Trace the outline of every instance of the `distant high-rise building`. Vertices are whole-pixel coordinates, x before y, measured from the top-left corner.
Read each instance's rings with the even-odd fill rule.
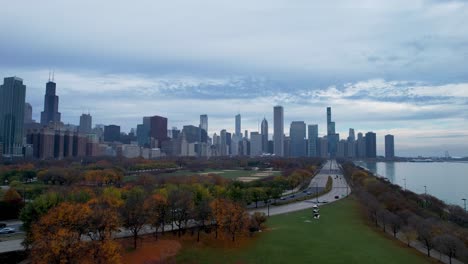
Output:
[[[282,106],[275,106],[274,109],[274,133],[273,137],[274,147],[274,154],[281,157],[284,156],[284,110]]]
[[[115,142],[120,141],[120,126],[114,125],[107,125],[109,126],[104,126],[104,141],[109,142]]]
[[[338,142],[337,147],[336,157],[341,158],[345,158],[347,154],[347,150],[348,144],[347,140],[346,140],[343,139]]]
[[[25,103],[24,116],[24,123],[27,124],[35,122],[32,118],[32,108],[31,104],[27,103]]]
[[[231,147],[232,145],[232,134],[228,132],[226,132],[226,140],[227,150],[227,154],[231,155],[232,153]]]
[[[339,140],[339,136],[340,135],[335,132],[335,122],[332,121],[331,112],[331,107],[327,107],[327,129],[328,149],[329,155],[330,157],[334,157],[336,156],[337,146]]]
[[[44,110],[41,114],[41,125],[47,125],[51,122],[55,123],[59,123],[61,120],[61,114],[58,110],[59,104],[59,98],[56,94],[56,84],[53,80],[49,80],[46,84],[46,92],[44,98]]]
[[[394,158],[395,157],[394,148],[394,136],[389,134],[385,136],[385,158],[390,159]]]
[[[291,153],[291,139],[290,137],[284,136],[283,144],[284,143],[283,149],[284,155],[282,156],[286,157],[290,157]]]
[[[268,123],[266,119],[264,118],[261,123],[261,127],[262,143],[262,152],[264,153],[268,153]]]
[[[250,156],[252,157],[261,156],[263,152],[262,149],[262,139],[263,141],[262,135],[257,132],[251,132],[250,137]]]
[[[92,116],[89,114],[83,114],[80,116],[80,120],[79,131],[81,133],[88,134],[92,132]]]
[[[206,130],[204,131],[208,132],[208,115],[204,114],[202,115],[200,115],[200,128]]]
[[[318,125],[316,124],[314,125],[308,125],[308,156],[311,157],[317,157],[319,156],[318,149],[318,145],[317,147],[318,141]]]
[[[199,142],[202,129],[199,128],[199,127],[192,125],[185,125],[184,127],[183,125],[182,134],[184,135],[185,139],[188,143],[194,143]]]
[[[377,157],[376,152],[376,134],[372,132],[367,132],[365,136],[366,152],[366,157],[369,158],[375,158]]]
[[[220,131],[220,144],[219,150],[220,150],[219,154],[222,156],[226,156],[227,154],[227,147],[226,130],[224,129]]]
[[[334,134],[334,131],[332,131],[331,122],[332,124],[331,113],[331,107],[327,107],[327,135]]]
[[[161,148],[162,142],[166,141],[168,139],[167,134],[168,124],[167,126],[168,119],[164,117],[158,116],[152,116],[148,119],[150,119],[150,130],[149,134],[150,136],[153,140],[157,140],[157,148]]]
[[[235,117],[235,135],[241,137],[241,115],[239,114],[238,113]],[[248,136],[246,135],[245,135],[246,137]]]
[[[306,155],[306,141],[305,143],[306,135],[306,125],[304,121],[293,121],[290,126],[290,134],[289,132],[291,142],[290,145],[290,156],[293,157],[305,157]]]
[[[3,144],[3,152],[4,156],[22,156],[23,138],[24,133],[23,129],[24,121],[24,115],[26,88],[21,78],[15,77],[4,78],[4,83],[0,87],[0,140]]]
[[[329,157],[328,146],[328,140],[326,136],[324,137],[320,137],[318,141],[319,143],[320,157],[323,158],[327,158]]]
[[[349,128],[349,133],[347,141],[347,151],[346,156],[350,158],[354,158],[356,155],[356,143],[355,132],[353,128]]]
[[[356,151],[357,155],[355,155],[359,158],[365,158],[366,156],[366,140],[362,133],[360,132],[359,131],[356,143]]]

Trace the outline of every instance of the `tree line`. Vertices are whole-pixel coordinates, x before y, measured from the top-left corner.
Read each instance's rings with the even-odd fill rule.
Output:
[[[416,240],[420,241],[430,257],[432,248],[448,256],[451,264],[452,258],[458,258],[463,261],[468,261],[468,215],[461,207],[447,204],[433,196],[425,194],[419,195],[404,189],[383,179],[374,176],[350,163],[342,164],[346,179],[350,183],[353,192],[363,206],[369,219],[377,228],[381,228],[385,232],[391,232],[393,236],[402,238],[409,246]]]

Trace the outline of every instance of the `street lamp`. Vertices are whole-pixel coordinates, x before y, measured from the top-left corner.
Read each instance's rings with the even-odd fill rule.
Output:
[[[316,182],[316,202],[318,205],[319,200],[318,202],[318,194],[319,196],[318,191],[318,182]]]
[[[465,213],[467,211],[466,204],[466,200],[468,199],[464,198],[462,199],[460,199],[464,201],[464,207]]]
[[[402,179],[404,180],[404,189],[406,192],[406,178]]]
[[[427,186],[425,184],[424,189],[425,187],[425,195],[427,195]]]

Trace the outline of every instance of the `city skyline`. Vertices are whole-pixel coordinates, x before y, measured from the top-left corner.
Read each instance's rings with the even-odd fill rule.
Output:
[[[54,69],[63,123],[78,124],[80,115],[89,111],[95,123],[121,125],[123,132],[135,128],[143,116],[159,115],[169,117],[169,126],[198,125],[199,114],[210,115],[209,135],[224,128],[233,132],[232,117],[241,112],[243,130],[255,131],[264,116],[272,124],[271,105],[285,106],[285,126],[296,120],[319,125],[319,135],[324,135],[325,121],[322,116],[322,108],[333,106],[337,133],[345,134],[351,126],[361,132],[373,131],[377,133],[378,154],[383,154],[383,140],[380,135],[397,134],[397,155],[408,156],[422,155],[443,156],[446,150],[453,156],[468,156],[468,71],[465,64],[468,36],[467,28],[459,25],[468,24],[468,3],[461,1],[436,1],[422,0],[413,2],[343,1],[340,9],[326,3],[310,1],[297,3],[267,2],[221,4],[213,1],[179,4],[153,1],[138,5],[112,3],[112,10],[103,9],[107,4],[90,9],[86,2],[79,5],[52,2],[28,3],[28,9],[20,2],[6,2],[0,12],[3,22],[0,28],[0,34],[9,36],[8,40],[0,44],[0,71],[3,77],[18,76],[24,79],[28,89],[25,100],[33,106],[33,119],[39,120],[43,106],[44,86],[50,71]],[[107,18],[89,26],[88,16]],[[53,9],[58,16],[44,17],[40,15]],[[160,19],[171,23],[171,27],[160,26]]]

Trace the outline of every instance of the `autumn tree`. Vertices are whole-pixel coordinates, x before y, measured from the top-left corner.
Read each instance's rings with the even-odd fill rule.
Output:
[[[32,233],[32,226],[44,215],[52,208],[56,206],[64,200],[56,193],[51,192],[42,195],[38,197],[31,203],[27,203],[23,209],[21,210],[19,218],[23,223],[23,229],[26,233],[26,235],[23,244],[27,249],[33,240]]]
[[[392,231],[394,237],[396,238],[396,235],[400,230],[403,224],[403,222],[401,218],[397,215],[391,212],[388,212],[387,215],[387,221]]]
[[[184,229],[187,227],[187,223],[191,215],[194,206],[193,199],[193,193],[187,188],[182,188],[178,187],[178,188],[171,189],[168,195],[169,204],[170,204],[172,216],[172,220],[178,228],[178,236],[180,237],[182,233],[182,229]]]
[[[217,225],[222,230],[230,237],[234,243],[236,236],[240,235],[246,232],[249,225],[249,217],[244,208],[241,204],[233,202],[223,199],[216,199],[212,202],[211,206],[213,210],[213,215]]]
[[[409,248],[410,246],[412,241],[416,240],[418,236],[418,234],[415,228],[411,226],[407,225],[409,226],[403,226],[403,228],[401,230],[402,237],[406,243]]]
[[[113,190],[108,190],[98,197],[90,200],[87,204],[92,212],[87,219],[87,236],[91,239],[90,254],[93,258],[93,263],[116,263],[120,262],[119,256],[120,248],[118,243],[114,241],[112,237],[113,233],[118,232],[121,225],[120,218],[118,212],[119,208],[123,205],[123,202],[118,194]]]
[[[8,202],[14,202],[21,201],[21,195],[13,188],[9,188],[5,193],[3,197],[3,201],[4,200]]]
[[[449,257],[449,263],[451,264],[452,262],[452,258],[458,257],[463,255],[466,249],[464,243],[459,239],[449,234],[443,234],[435,237],[434,240],[435,248]]]
[[[77,263],[79,259],[86,255],[87,247],[86,242],[81,239],[87,229],[87,225],[86,220],[91,213],[90,208],[82,204],[75,204],[64,202],[51,210],[39,220],[39,222],[33,225],[32,234],[33,244],[32,242],[31,257],[33,263]]]
[[[437,235],[435,226],[436,224],[433,220],[429,219],[425,219],[418,225],[417,226],[418,239],[422,242],[424,247],[427,251],[427,254],[430,258],[430,251],[434,248],[435,244],[434,243],[434,239]]]
[[[260,230],[265,222],[267,221],[267,218],[265,214],[266,213],[256,212],[252,215],[251,216],[250,223],[250,227],[249,228],[251,232],[254,232]]]
[[[131,232],[133,236],[134,244],[134,248],[137,248],[137,240],[140,232],[146,223],[147,223],[148,215],[144,207],[145,195],[144,191],[140,187],[135,187],[126,193],[124,203],[120,210],[123,224],[123,226]]]
[[[150,196],[146,199],[144,205],[146,210],[148,214],[148,223],[152,226],[155,231],[154,232],[155,237],[157,238],[157,234],[160,227],[164,232],[165,219],[167,218],[168,208],[167,198],[163,195],[158,193]]]

